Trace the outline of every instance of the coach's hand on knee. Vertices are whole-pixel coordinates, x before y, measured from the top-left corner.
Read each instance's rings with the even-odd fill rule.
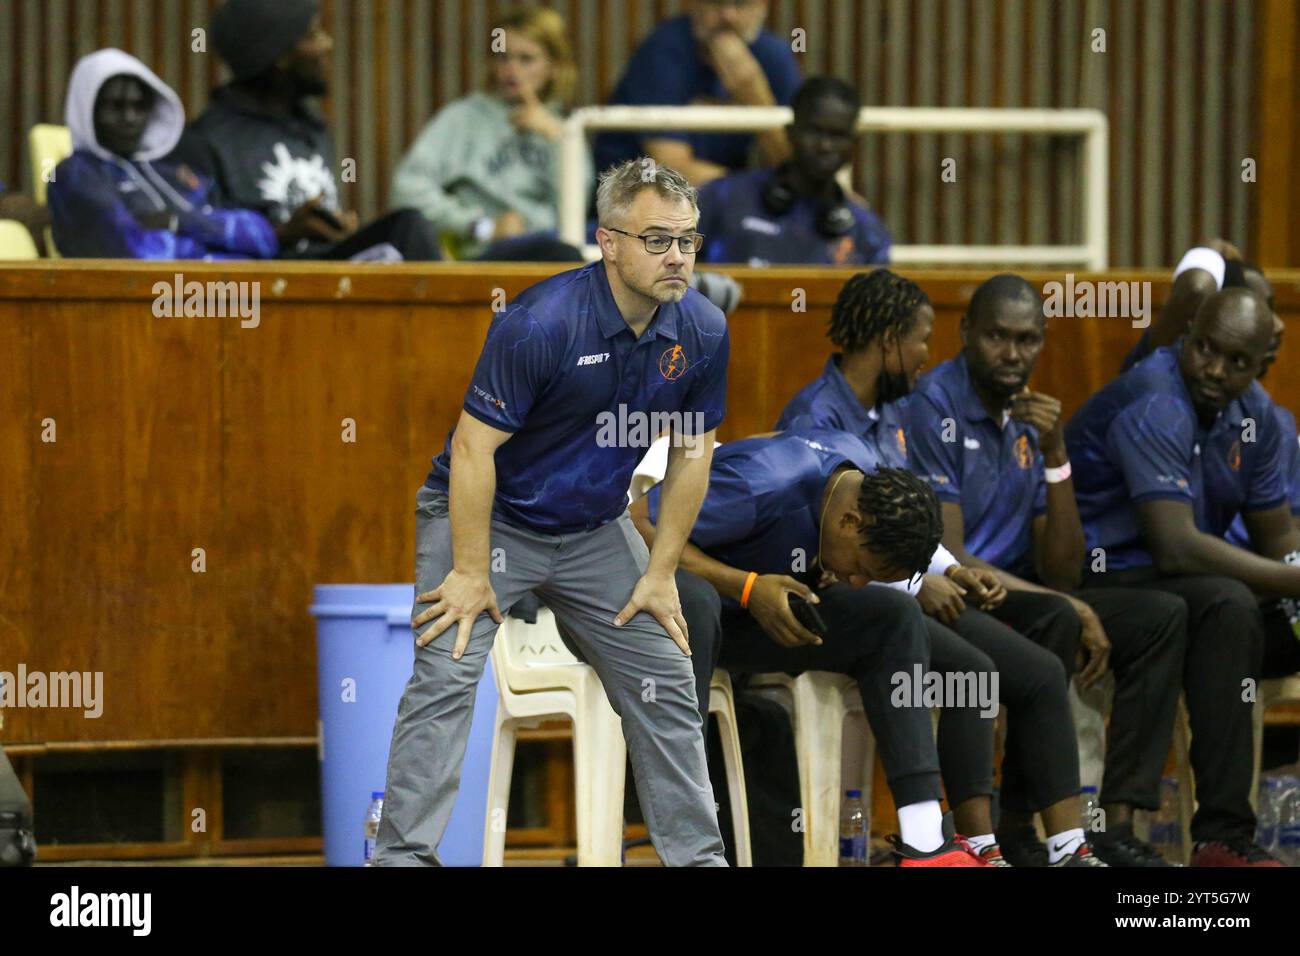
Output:
[[[662,626],[677,645],[687,656],[691,655],[687,622],[684,618],[673,574],[648,573],[639,579],[628,602],[615,618],[613,623],[619,628],[629,621],[640,611],[650,613]]]
[[[770,574],[759,576],[755,581],[748,602],[747,609],[763,629],[776,643],[786,647],[797,647],[805,645],[819,645],[823,642],[818,636],[804,627],[795,617],[789,605],[789,595],[793,593],[814,604],[820,601],[813,591],[801,582],[789,576]]]
[[[488,575],[475,575],[463,573],[453,569],[438,587],[417,596],[416,602],[432,604],[413,618],[411,627],[415,630],[432,620],[433,624],[416,641],[418,647],[425,647],[454,624],[459,624],[451,658],[459,661],[468,645],[473,626],[479,615],[485,611],[499,624],[503,621]]]

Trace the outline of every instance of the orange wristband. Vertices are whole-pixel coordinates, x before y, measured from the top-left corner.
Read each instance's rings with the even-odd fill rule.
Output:
[[[754,584],[759,573],[750,571],[745,582],[739,602],[742,609],[746,609],[749,598]]]

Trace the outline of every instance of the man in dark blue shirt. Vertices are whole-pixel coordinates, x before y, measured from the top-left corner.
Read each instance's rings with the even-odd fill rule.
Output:
[[[934,670],[946,670],[955,645],[975,647],[996,665],[1002,702],[1010,708],[1003,773],[1002,806],[1041,813],[1053,853],[1036,843],[1028,850],[1013,841],[1004,854],[994,833],[991,810],[992,774],[979,787],[963,787],[963,750],[975,750],[979,739],[960,726],[962,713],[944,709],[938,748],[946,787],[958,828],[985,858],[1004,859],[1012,865],[1083,865],[1091,856],[1079,824],[1079,773],[1066,676],[1055,656],[989,614],[1008,594],[988,567],[964,567],[942,546],[930,573],[923,576],[916,597],[925,612]],[[841,291],[830,315],[829,338],[841,351],[829,357],[824,374],[801,390],[784,409],[776,428],[830,427],[861,436],[878,460],[889,467],[908,468],[907,397],[929,356],[928,343],[935,318],[927,296],[917,285],[884,269],[853,276]]]
[[[813,77],[803,84],[793,100],[794,120],[786,129],[793,149],[790,161],[777,168],[740,172],[712,181],[700,191],[701,231],[706,237],[704,261],[764,266],[776,263],[799,263],[829,265],[857,265],[887,262],[891,237],[882,219],[843,192],[834,176],[851,159],[860,104],[851,86],[835,77]]]
[[[682,555],[682,568],[712,583],[722,597],[721,664],[746,672],[823,670],[848,674],[858,681],[863,703],[899,813],[901,866],[969,866],[984,865],[943,833],[938,762],[927,708],[891,705],[897,676],[928,664],[925,628],[918,606],[906,593],[865,584],[906,579],[928,567],[940,534],[937,502],[923,483],[904,471],[875,468],[868,448],[855,436],[827,429],[746,439],[721,446],[715,456],[707,497]],[[664,527],[664,482],[632,505],[633,520],[646,540],[654,543]],[[826,625],[824,639],[795,617],[791,598],[815,605]],[[814,591],[826,572],[840,582]]]
[[[1250,804],[1254,686],[1258,678],[1300,669],[1300,646],[1280,614],[1262,616],[1256,595],[1280,598],[1300,597],[1300,569],[1282,561],[1300,548],[1300,533],[1292,523],[1283,471],[1283,443],[1269,396],[1255,382],[1274,339],[1273,314],[1267,303],[1246,288],[1229,288],[1210,295],[1200,306],[1184,341],[1158,350],[1090,398],[1068,424],[1064,438],[1078,470],[1077,497],[1091,558],[1084,585],[1157,589],[1178,595],[1187,603],[1189,619],[1183,687],[1194,742],[1191,749],[1198,807],[1192,826],[1195,866],[1280,866],[1254,842],[1256,820]],[[1223,537],[1236,515],[1241,514],[1256,554],[1229,544]]]
[[[1132,834],[1132,809],[1159,809],[1160,781],[1175,714],[1186,610],[1178,597],[1105,588],[1078,593],[1084,541],[1059,424],[1060,402],[1026,387],[1045,342],[1046,324],[1041,293],[1021,277],[1002,273],[977,288],[961,326],[962,352],[923,377],[908,404],[911,466],[928,479],[943,504],[946,545],[962,563],[992,568],[1009,592],[1006,601],[990,613],[1057,656],[1068,676],[1079,670],[1079,685],[1085,689],[1113,669],[1116,685],[1101,804],[1105,825],[1090,836],[1097,855],[1113,866],[1162,866],[1162,857]],[[1019,805],[1000,824],[1001,845],[1033,844],[1029,817]]]
[[[390,749],[385,808],[376,858],[381,865],[437,864],[436,848],[451,811],[470,726],[475,691],[504,609],[532,590],[548,605],[596,671],[622,724],[652,842],[666,865],[725,865],[706,763],[694,678],[674,573],[706,486],[714,436],[725,406],[728,335],[722,312],[687,287],[698,242],[695,190],[675,171],[632,160],[606,173],[597,192],[602,262],[548,279],[526,291],[493,320],[457,424],[417,498],[417,596],[411,624],[419,633],[414,671],[401,703]],[[661,431],[671,434],[661,535],[649,553],[626,515],[627,485],[641,453]],[[602,860],[618,860],[617,834],[601,834]],[[641,695],[647,678],[656,689],[649,699]]]
[[[762,28],[768,12],[768,0],[687,0],[686,14],[661,24],[636,50],[610,99],[610,105],[651,106],[679,106],[728,103],[753,106],[789,105],[800,82],[800,72],[789,42]],[[784,130],[776,129],[757,134],[689,133],[655,130],[644,133],[607,132],[596,136],[594,156],[597,171],[643,154],[680,171],[697,187],[747,165],[752,144],[757,137],[765,165],[776,165],[790,154]]]

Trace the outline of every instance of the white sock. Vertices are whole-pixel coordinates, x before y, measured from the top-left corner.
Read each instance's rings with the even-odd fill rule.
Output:
[[[1073,828],[1051,836],[1047,842],[1049,865],[1053,865],[1074,853],[1085,841],[1085,836],[1082,828]]]
[[[977,854],[987,847],[996,845],[997,841],[993,833],[980,835],[966,838],[968,842]]]
[[[929,800],[898,808],[898,814],[902,841],[923,854],[939,849],[944,843],[942,828],[942,812],[938,800]]]

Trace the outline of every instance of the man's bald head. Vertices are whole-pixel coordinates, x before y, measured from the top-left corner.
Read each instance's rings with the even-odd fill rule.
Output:
[[[1275,337],[1273,312],[1265,301],[1247,287],[1234,287],[1221,290],[1207,297],[1194,316],[1180,357],[1180,369],[1197,411],[1204,417],[1213,417],[1244,392],[1260,373]]]
[[[1002,311],[1019,305],[1042,315],[1042,295],[1038,288],[1019,275],[1002,273],[993,276],[983,282],[974,292],[967,313],[967,322],[971,325],[978,324],[981,320],[994,317]]]
[[[1243,342],[1248,342],[1259,347],[1261,357],[1271,344],[1275,330],[1272,310],[1263,298],[1247,287],[1231,287],[1216,292],[1206,297],[1197,311],[1189,330],[1189,335],[1194,335],[1198,330],[1211,328],[1240,337]]]

